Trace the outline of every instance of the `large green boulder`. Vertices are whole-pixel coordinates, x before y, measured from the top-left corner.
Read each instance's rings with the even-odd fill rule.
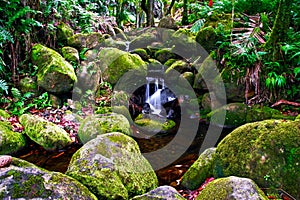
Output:
[[[75,74],[73,66],[63,58],[60,54],[55,51],[40,44],[33,45],[31,58],[34,65],[38,66],[37,79],[37,85],[49,92],[55,93],[59,94],[68,92],[73,88],[73,83],[77,81],[76,74]]]
[[[57,26],[57,33],[56,31],[57,39],[58,41],[64,43],[66,42],[68,38],[74,35],[74,30],[68,25],[62,22],[60,22]]]
[[[9,122],[1,121],[0,122],[0,154],[13,154],[24,148],[26,144],[26,140],[23,134],[16,132],[12,131],[12,128]]]
[[[79,54],[78,50],[72,47],[71,47],[66,46],[62,48],[61,51],[63,56],[67,61],[71,63],[78,64],[79,62]]]
[[[87,188],[76,180],[61,173],[55,172],[50,172],[46,170],[39,168],[32,164],[26,161],[16,158],[12,158],[12,162],[10,165],[0,169],[0,199],[71,199],[94,200],[98,199]]]
[[[72,141],[68,133],[63,129],[51,122],[47,121],[42,118],[38,116],[34,116],[29,114],[24,114],[20,116],[19,120],[22,125],[23,125],[25,134],[33,141],[40,145],[45,149],[50,151],[63,148],[71,144],[73,142]]]
[[[217,48],[217,47],[216,43],[218,38],[214,28],[210,26],[202,28],[202,29],[197,33],[196,40],[205,50],[209,52]]]
[[[93,33],[89,33],[83,34],[85,33],[79,33],[75,34],[67,39],[67,44],[72,47],[77,48],[75,49],[81,50],[85,48],[87,48],[91,49],[99,46],[104,40],[104,39],[101,33],[95,32],[91,32]]]
[[[136,142],[130,137],[117,132],[98,135],[96,138],[88,142],[73,155],[67,170],[66,174],[78,180],[85,185],[100,199],[127,199],[134,196],[143,194],[157,187],[158,185],[158,181],[154,171],[149,163],[142,155]]]
[[[97,135],[98,135],[111,132],[119,132],[123,133],[127,135],[130,135],[131,131],[130,124],[126,117],[120,114],[111,113],[113,114],[95,115],[91,115],[87,117],[82,121],[80,126],[78,130],[78,135],[82,143],[85,143],[97,137]]]
[[[206,150],[199,156],[199,157],[192,165],[184,175],[183,175],[181,183],[182,186],[191,190],[198,189],[201,185],[201,184],[205,182],[205,179],[213,176],[212,169],[212,156],[215,152],[216,148],[210,148]]]
[[[178,28],[176,24],[176,21],[174,20],[175,19],[169,16],[166,16],[162,18],[159,23],[158,26],[160,28],[172,29],[176,30]]]
[[[250,107],[245,104],[241,103],[231,103],[226,105],[225,105],[215,110],[214,110],[207,115],[208,119],[210,119],[214,116],[214,119],[213,123],[217,124],[221,124],[218,122],[222,122],[223,113],[226,112],[224,126],[229,127],[236,127],[242,125],[246,123],[264,120],[267,119],[280,119],[285,117],[278,110],[270,108],[266,106],[261,106],[257,105]]]
[[[103,80],[112,84],[116,84],[119,79],[127,72],[131,70],[140,72],[144,74],[146,74],[146,69],[147,67],[145,63],[138,55],[129,53],[124,51],[122,51],[116,48],[105,48],[100,51],[100,52],[97,59],[102,73],[102,78]]]
[[[196,200],[212,200],[210,199],[219,200],[228,200],[226,199],[235,200],[268,200],[268,199],[263,192],[255,183],[255,182],[250,179],[246,178],[241,178],[232,176],[230,177],[229,177],[217,179],[209,183],[200,193],[197,197]]]
[[[300,157],[300,130],[299,121],[279,120],[267,120],[263,121],[246,124],[235,129],[220,142],[217,147],[216,152],[213,157],[214,162],[213,166],[214,172],[214,177],[238,176],[251,178],[253,180],[262,188],[280,188],[286,191],[297,199],[300,199],[300,189],[299,185],[300,181],[300,173],[299,169]]]
[[[130,200],[150,200],[148,199],[155,200],[185,200],[185,198],[179,194],[179,192],[174,188],[170,186],[161,186],[157,188],[153,190],[152,190],[149,192],[142,195],[135,196],[135,197]]]

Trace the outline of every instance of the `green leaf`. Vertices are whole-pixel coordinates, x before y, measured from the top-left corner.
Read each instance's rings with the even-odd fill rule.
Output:
[[[295,69],[294,67],[294,73],[296,77],[299,73],[300,75],[300,67],[296,67]]]

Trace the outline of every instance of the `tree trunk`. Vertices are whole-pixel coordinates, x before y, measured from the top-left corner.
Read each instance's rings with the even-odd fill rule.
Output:
[[[280,59],[280,47],[277,43],[286,41],[287,37],[287,31],[289,27],[290,23],[291,11],[291,7],[292,3],[291,0],[279,0],[279,3],[277,13],[273,27],[269,38],[265,44],[265,49],[271,51],[272,53],[272,60],[276,60]]]
[[[187,25],[188,23],[188,7],[187,9],[188,5],[188,0],[183,0],[183,14],[182,21],[182,25]]]

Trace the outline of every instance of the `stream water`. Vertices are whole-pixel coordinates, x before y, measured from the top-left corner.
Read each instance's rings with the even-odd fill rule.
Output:
[[[199,122],[198,132],[192,143],[185,153],[184,153],[175,161],[168,166],[158,170],[156,172],[160,185],[171,185],[176,187],[180,178],[197,158],[199,155],[199,151],[200,149],[208,128],[207,124],[203,122]],[[40,147],[34,144],[30,144],[27,148],[18,155],[17,156],[47,170],[60,172],[64,173],[67,169],[69,163],[73,154],[82,146],[80,145],[72,145],[63,150],[52,152],[48,152],[44,150]],[[176,136],[174,135],[162,135],[158,134],[148,138],[133,137],[137,142],[140,148],[142,153],[152,152],[164,147],[166,145]],[[229,133],[232,129],[223,129],[222,137]],[[133,126],[133,135],[137,135],[140,131]],[[175,144],[179,147],[181,144]]]

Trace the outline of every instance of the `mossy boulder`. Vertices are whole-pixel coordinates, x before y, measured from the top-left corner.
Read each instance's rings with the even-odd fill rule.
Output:
[[[26,140],[23,134],[16,132],[12,131],[12,128],[9,122],[1,121],[0,122],[0,154],[13,154],[24,148],[26,145]]]
[[[100,199],[127,199],[134,196],[143,194],[157,187],[158,185],[158,181],[154,171],[149,163],[142,155],[136,142],[130,137],[118,132],[99,135],[94,139],[88,142],[73,155],[66,174],[78,180],[85,185]]]
[[[111,132],[120,132],[124,134],[129,135],[131,134],[130,124],[126,117],[120,114],[119,114],[111,113],[113,114],[95,115],[91,115],[87,117],[82,121],[78,131],[78,135],[81,141],[81,142],[85,143],[97,137],[97,135],[98,135]]]
[[[69,92],[72,88],[74,83],[77,79],[73,66],[63,58],[60,54],[55,51],[40,44],[35,44],[32,49],[32,54],[31,56],[33,64],[38,65],[37,80],[37,84],[44,89],[49,92],[60,94]]]
[[[24,114],[20,116],[19,120],[22,125],[23,125],[25,134],[32,140],[43,147],[45,149],[50,151],[60,149],[65,147],[71,144],[73,142],[72,141],[68,133],[63,129],[51,122],[47,121],[42,118],[38,116],[34,116],[29,114]]]
[[[225,200],[229,199],[234,200],[239,200],[243,199],[252,200],[268,200],[268,199],[263,192],[256,184],[255,182],[250,179],[231,176],[232,177],[229,177],[217,179],[209,183],[200,193],[197,197],[196,200],[212,200],[210,199],[219,200]]]
[[[12,163],[8,167],[1,168],[0,179],[0,199],[71,199],[94,200],[98,199],[87,188],[76,180],[61,173],[55,172],[50,172],[46,170],[39,168],[32,164],[26,161],[16,158],[12,158]]]
[[[152,43],[153,43],[157,41],[156,30],[148,29],[143,33],[137,33],[134,37],[130,43],[129,49],[132,50],[139,48],[145,48],[152,45]]]
[[[214,172],[214,177],[238,176],[251,178],[253,180],[262,188],[280,188],[286,191],[297,199],[300,199],[300,187],[299,189],[300,175],[299,167],[300,159],[300,127],[298,121],[280,120],[266,120],[263,121],[246,124],[235,129],[220,142],[213,157],[214,162],[213,166]]]
[[[20,91],[24,94],[24,93],[29,92],[33,93],[34,95],[38,95],[39,92],[38,89],[37,81],[33,78],[29,77],[25,77],[20,80],[19,85],[18,87]]]
[[[78,33],[68,38],[67,41],[68,46],[74,47],[75,48],[79,50],[82,50],[83,48],[87,48],[91,49],[101,45],[100,44],[104,41],[104,39],[101,33],[95,32],[91,32],[93,33],[85,33],[87,34],[82,33]]]
[[[66,46],[62,48],[61,51],[64,58],[71,63],[73,63],[78,64],[79,62],[79,55],[78,50],[72,47],[71,47]]]
[[[134,49],[131,53],[139,55],[144,61],[146,61],[150,58],[146,50],[142,48],[136,48],[138,49]]]
[[[177,190],[174,188],[170,186],[161,186],[157,188],[153,190],[152,190],[149,192],[142,195],[136,196],[130,200],[150,200],[148,199],[155,200],[185,200],[185,198],[179,194]]]
[[[134,121],[135,124],[147,132],[154,133],[167,133],[172,131],[176,124],[173,120],[167,120],[159,118],[154,116],[150,118],[142,116],[144,115],[142,113],[141,115],[137,117]]]
[[[191,190],[192,190],[196,189],[200,187],[202,183],[204,183],[206,178],[211,177],[213,176],[212,169],[212,156],[215,152],[217,148],[208,148],[210,149],[206,149],[192,165],[184,175],[183,175],[181,183],[182,186]]]
[[[231,103],[226,105],[225,105],[215,110],[214,110],[207,115],[208,119],[210,119],[214,116],[214,120],[213,123],[218,124],[222,121],[223,113],[226,112],[224,126],[229,127],[236,127],[242,125],[246,123],[268,119],[282,119],[285,117],[278,110],[270,108],[266,106],[254,106],[250,107],[245,104],[241,103]]]
[[[209,93],[205,93],[203,96],[201,101],[201,105],[206,112],[209,112],[214,109],[221,107],[221,104],[216,97],[215,93],[211,92]]]
[[[300,113],[295,119],[295,121],[300,121]]]
[[[3,119],[7,119],[11,117],[11,115],[7,112],[4,110],[0,109],[0,117],[5,118]]]
[[[131,70],[145,74],[146,74],[146,69],[147,67],[145,63],[138,55],[129,53],[115,48],[105,48],[100,51],[100,52],[97,59],[99,60],[99,66],[101,70],[101,74],[104,82],[105,81],[111,83],[112,85],[116,84],[119,79],[127,72]]]
[[[191,68],[188,63],[182,60],[177,60],[179,61],[174,62],[166,71],[165,73],[167,74],[170,72],[168,71],[174,70],[178,71],[181,74],[185,72],[191,71]]]
[[[162,63],[164,63],[170,59],[172,59],[177,58],[176,54],[171,51],[173,50],[166,48],[162,48],[164,49],[161,49],[157,51],[156,52],[154,58],[155,56],[155,59]]]
[[[56,34],[57,36],[57,40],[63,43],[64,43],[68,40],[66,39],[74,35],[74,30],[68,25],[62,22],[60,22],[57,26],[57,30]]]
[[[174,20],[175,19],[169,16],[166,16],[162,18],[159,23],[158,26],[160,28],[172,29],[176,30],[178,28],[176,24],[176,21]]]
[[[182,78],[186,80],[187,82],[188,80],[188,82],[192,87],[193,85],[195,76],[193,76],[195,75],[191,72],[186,71],[188,72],[183,72],[180,76],[180,78]]]
[[[167,67],[170,67],[173,63],[177,61],[178,60],[173,58],[168,60],[163,64]]]
[[[216,49],[216,43],[218,38],[214,28],[210,26],[202,28],[202,29],[197,33],[196,40],[205,50],[209,52],[215,49]]]

